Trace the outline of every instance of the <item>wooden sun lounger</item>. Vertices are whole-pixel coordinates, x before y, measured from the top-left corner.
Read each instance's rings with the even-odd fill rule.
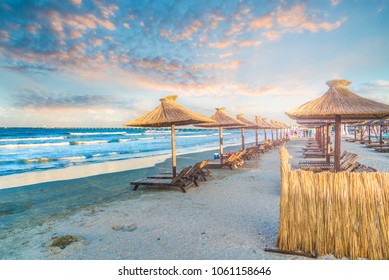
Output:
[[[381,148],[375,148],[375,151],[383,153],[389,153],[389,147],[381,147],[383,148],[379,147]]]
[[[340,171],[348,171],[349,168],[351,168],[358,158],[358,154],[348,153],[341,162],[340,169]],[[300,169],[310,171],[318,171],[316,172],[325,171],[334,171],[334,164],[312,164],[314,165],[309,165],[301,167],[300,168]]]
[[[136,191],[140,185],[147,186],[151,186],[172,187],[176,187],[180,188],[182,192],[186,193],[186,188],[188,188],[194,184],[195,184],[194,180],[184,178],[185,174],[187,174],[192,168],[192,166],[180,170],[182,171],[174,178],[165,179],[161,178],[149,178],[141,179],[132,182],[129,184],[134,185],[134,191]]]
[[[299,164],[301,166],[308,166],[314,164],[327,164],[327,162],[322,160],[306,160],[304,161],[300,161]],[[343,158],[349,153],[346,151],[344,151],[341,155],[340,159],[343,160]],[[332,162],[331,160],[330,164],[334,164],[333,160]]]
[[[193,179],[197,187],[197,180],[200,178],[206,181],[206,177],[210,175],[211,171],[207,168],[207,166],[210,162],[210,160],[204,160],[206,161],[199,162],[194,165],[187,173],[183,175],[183,178],[188,179]],[[147,177],[150,178],[171,179],[172,179],[174,175],[170,172],[165,172],[154,175]]]

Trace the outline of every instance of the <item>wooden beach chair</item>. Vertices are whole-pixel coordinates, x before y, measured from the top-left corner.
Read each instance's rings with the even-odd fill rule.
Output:
[[[185,193],[187,188],[195,184],[195,181],[192,179],[185,178],[185,175],[190,174],[191,170],[194,169],[190,166],[181,170],[181,171],[176,177],[172,178],[148,178],[140,179],[136,181],[130,182],[131,185],[134,185],[134,191],[136,191],[140,185],[147,186],[151,186],[172,187],[177,187],[181,189],[181,191]]]
[[[208,160],[207,160],[196,163],[185,175],[184,173],[183,178],[195,180],[195,184],[199,178],[202,178],[205,182],[207,176],[211,175],[211,171],[207,168],[207,165],[212,161]],[[170,172],[163,172],[158,174],[157,174],[147,177],[150,178],[171,179],[172,179],[174,175]]]
[[[300,169],[310,171],[322,172],[323,171],[334,171],[335,165],[332,163],[328,164],[313,164],[305,166],[300,167]],[[358,157],[358,155],[353,153],[349,153],[342,159],[340,167],[340,171],[346,171],[357,161]]]
[[[220,166],[222,167],[228,166],[231,170],[235,168],[237,168],[244,164],[244,160],[241,158],[244,154],[244,149],[243,151],[237,152],[234,153],[224,160],[222,165]]]
[[[327,162],[323,160],[305,160],[303,161],[299,161],[299,165],[302,166],[310,165],[315,164],[327,164]],[[348,153],[345,149],[341,155],[340,160],[344,160],[343,159]],[[330,164],[334,164],[334,162],[332,161],[330,161]]]

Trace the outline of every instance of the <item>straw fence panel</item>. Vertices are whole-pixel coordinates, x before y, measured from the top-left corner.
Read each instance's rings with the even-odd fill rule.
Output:
[[[320,256],[329,254],[333,254],[336,258],[346,257],[352,259],[364,258],[377,260],[382,259],[389,259],[389,173],[350,173],[346,172],[336,173],[327,172],[315,173],[310,171],[292,170],[289,163],[289,154],[283,146],[280,152],[281,164],[280,224],[276,244],[279,249],[295,251],[299,250]]]

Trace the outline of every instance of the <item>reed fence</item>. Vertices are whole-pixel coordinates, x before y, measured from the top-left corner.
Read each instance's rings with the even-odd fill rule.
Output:
[[[293,251],[299,250],[320,256],[332,254],[337,258],[361,259],[372,259],[376,260],[389,259],[389,173],[374,172],[370,173],[357,173],[343,172],[337,173],[325,172],[315,173],[311,171],[291,170],[287,148],[282,147],[280,151],[281,165],[280,224],[276,244],[279,249]]]

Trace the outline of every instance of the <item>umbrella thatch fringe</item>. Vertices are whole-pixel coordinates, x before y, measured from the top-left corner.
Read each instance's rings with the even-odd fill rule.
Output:
[[[389,173],[350,173],[346,172],[334,173],[327,172],[315,173],[310,171],[292,170],[289,164],[289,154],[283,146],[280,152],[281,166],[280,222],[276,245],[279,249],[293,251],[301,250],[307,253],[316,254],[320,256],[332,254],[337,258],[346,257],[352,259],[364,258],[376,260],[389,259]]]

